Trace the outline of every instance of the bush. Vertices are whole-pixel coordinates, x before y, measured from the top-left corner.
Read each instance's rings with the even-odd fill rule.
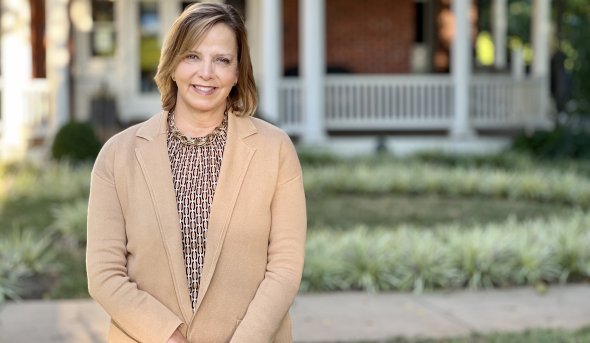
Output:
[[[365,163],[354,163],[304,168],[304,182],[306,191],[320,194],[324,192],[337,193],[353,193],[376,194],[396,193],[411,194],[435,194],[447,196],[487,196],[527,200],[559,202],[581,206],[590,206],[590,178],[575,171],[566,171],[549,168],[533,168],[520,171],[509,171],[497,169],[470,167],[451,167],[414,161],[391,161],[376,165]]]
[[[302,166],[311,166],[318,167],[327,165],[331,165],[343,162],[343,160],[337,156],[331,153],[324,151],[315,151],[303,149],[298,149],[298,157],[300,162]]]
[[[0,184],[0,197],[3,193],[13,199],[25,198],[32,199],[50,199],[56,201],[65,201],[80,198],[87,198],[89,192],[91,164],[83,164],[73,165],[68,161],[57,163],[50,163],[43,166],[25,165],[6,173],[3,177]]]
[[[529,153],[538,157],[552,159],[561,158],[590,159],[590,133],[575,130],[571,128],[561,126],[551,131],[537,131],[530,135],[522,134],[514,139],[513,145],[513,149],[517,151]]]
[[[29,274],[22,264],[18,263],[17,257],[10,251],[6,251],[0,250],[0,305],[9,299],[15,300],[20,299],[19,293],[23,290],[19,283],[20,281]]]
[[[61,128],[56,135],[51,149],[53,158],[57,160],[69,160],[75,162],[86,161],[90,161],[95,159],[101,147],[101,145],[96,136],[91,126],[87,123],[75,122],[70,122]]]
[[[373,291],[390,290],[410,290],[420,292],[426,289],[464,287],[471,289],[542,284],[586,280],[590,279],[590,233],[590,213],[575,212],[567,218],[555,218],[549,221],[539,220],[520,222],[511,219],[501,224],[468,227],[442,226],[428,231],[405,227],[390,229],[385,228],[369,230],[363,227],[351,231],[341,232],[326,230],[314,230],[309,233],[301,291],[359,290]]]
[[[88,203],[88,199],[84,198],[71,203],[67,203],[55,208],[53,212],[55,220],[53,224],[53,228],[60,233],[65,244],[68,248],[73,249],[85,246],[86,240],[87,213]]]
[[[56,252],[53,248],[53,238],[49,235],[41,235],[31,230],[24,230],[17,228],[13,228],[10,232],[3,234],[0,238],[0,304],[7,299],[32,298],[38,298],[50,290],[51,285],[54,280],[53,276],[59,270],[56,261]]]

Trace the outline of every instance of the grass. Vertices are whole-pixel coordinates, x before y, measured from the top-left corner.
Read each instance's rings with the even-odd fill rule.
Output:
[[[33,228],[37,230],[42,230],[50,224],[53,218],[52,214],[53,208],[57,207],[62,202],[54,199],[18,197],[20,198],[9,198],[0,205],[0,233],[14,226],[28,228]]]
[[[527,201],[518,199],[503,199],[479,197],[456,197],[452,198],[435,195],[377,194],[372,195],[343,193],[343,194],[326,193],[322,194],[309,194],[307,200],[308,222],[310,229],[321,227],[328,227],[338,229],[348,229],[363,225],[371,227],[377,226],[406,224],[416,227],[430,227],[442,224],[455,224],[463,226],[468,226],[478,223],[483,225],[504,220],[510,216],[519,221],[536,218],[548,218],[552,216],[566,215],[572,210],[570,205]]]
[[[577,343],[590,342],[590,327],[586,327],[573,331],[558,329],[533,329],[522,332],[506,333],[474,334],[468,337],[464,337],[441,339],[426,339],[394,338],[383,341],[379,341],[379,343]],[[359,341],[355,343],[378,343],[375,341]]]
[[[313,167],[304,170],[304,184],[310,195],[328,193],[383,194],[436,194],[450,198],[478,196],[482,197],[559,203],[586,207],[590,206],[590,180],[586,175],[573,171],[564,171],[548,168],[530,168],[519,171],[508,171],[500,169],[473,167],[454,167],[434,165],[417,161],[386,161],[382,164],[356,162],[320,167]]]
[[[485,225],[476,224],[471,227],[452,224],[439,226],[424,230],[405,225],[376,228],[360,227],[343,232],[327,229],[314,230],[309,233],[301,291],[363,290],[370,291],[412,290],[418,293],[428,289],[468,288],[474,289],[516,286],[540,286],[548,284],[590,280],[590,232],[590,213],[575,211],[568,216],[545,219],[538,218],[520,222],[513,219]]]
[[[70,251],[62,251],[57,257],[62,263],[62,267],[64,271],[55,286],[47,296],[48,298],[55,299],[63,299],[88,298],[87,284],[85,262],[85,258],[80,252],[78,253]]]

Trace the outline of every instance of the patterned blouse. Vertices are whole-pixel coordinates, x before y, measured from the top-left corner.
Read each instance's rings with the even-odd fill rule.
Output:
[[[174,124],[174,114],[170,113],[168,119],[168,127],[167,144],[177,202],[177,207],[180,219],[179,228],[182,233],[182,240],[186,272],[192,306],[194,311],[197,300],[206,247],[209,216],[220,170],[227,134],[227,115],[219,127],[204,138],[198,138],[196,143],[193,139],[183,136]]]

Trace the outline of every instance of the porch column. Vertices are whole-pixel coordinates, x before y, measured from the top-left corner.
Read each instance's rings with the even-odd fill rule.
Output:
[[[271,122],[279,124],[279,102],[280,94],[279,90],[282,73],[282,0],[262,0],[262,63],[263,69],[262,74],[261,97],[260,109],[263,117]]]
[[[70,120],[69,91],[69,76],[68,67],[70,60],[70,55],[68,47],[68,40],[70,28],[68,10],[68,0],[46,0],[46,28],[47,32],[46,37],[47,43],[47,77],[49,85],[50,99],[50,112],[52,116],[51,131],[55,132]]]
[[[472,46],[470,34],[471,28],[469,16],[470,4],[471,0],[452,0],[452,10],[454,14],[455,26],[451,55],[452,55],[451,70],[454,89],[454,116],[452,126],[450,131],[451,135],[454,139],[465,139],[473,136],[474,134],[469,122],[469,89],[471,72],[472,58],[471,52]]]
[[[324,78],[326,66],[325,57],[325,0],[300,0],[300,13],[299,17],[300,37],[300,75],[301,79],[304,125],[302,138],[304,143],[310,145],[320,145],[326,140],[325,125],[325,83]]]
[[[494,65],[497,70],[502,70],[506,68],[507,62],[506,48],[507,34],[507,0],[493,0],[492,5],[492,16],[491,20],[492,24],[494,48]]]
[[[27,138],[25,123],[26,117],[25,92],[27,84],[32,78],[32,54],[30,42],[30,10],[28,1],[14,0],[2,0],[1,24],[2,28],[1,36],[2,91],[1,89],[2,111],[0,141],[0,159],[5,161],[22,159],[26,156],[27,148]]]
[[[547,119],[549,115],[549,110],[550,88],[549,84],[550,80],[549,74],[550,56],[550,17],[551,9],[550,0],[533,0],[532,27],[531,37],[533,48],[533,59],[531,69],[531,73],[532,77],[541,83],[539,102],[540,110],[539,108],[540,119],[543,120]],[[533,119],[526,125],[532,126]]]
[[[548,77],[549,71],[550,55],[549,51],[550,17],[550,0],[533,0],[532,27],[531,37],[532,39],[533,50],[532,73],[533,77],[540,78],[544,78]]]

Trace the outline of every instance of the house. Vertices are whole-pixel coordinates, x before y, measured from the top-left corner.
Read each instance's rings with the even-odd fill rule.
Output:
[[[258,115],[281,126],[298,142],[346,153],[372,151],[379,145],[399,154],[422,149],[439,149],[459,151],[498,151],[509,143],[509,134],[519,130],[546,127],[549,123],[549,48],[550,0],[534,0],[531,24],[533,59],[529,72],[525,72],[521,51],[507,52],[507,0],[491,0],[495,66],[482,69],[475,61],[473,42],[477,34],[479,8],[476,0],[226,0],[244,13],[249,33],[254,69],[260,93]],[[2,4],[1,82],[2,102],[0,117],[0,159],[15,158],[46,149],[54,132],[68,120],[90,120],[106,137],[119,128],[145,119],[160,110],[159,95],[152,80],[159,55],[159,46],[169,26],[182,9],[195,1],[163,0],[5,0]]]

